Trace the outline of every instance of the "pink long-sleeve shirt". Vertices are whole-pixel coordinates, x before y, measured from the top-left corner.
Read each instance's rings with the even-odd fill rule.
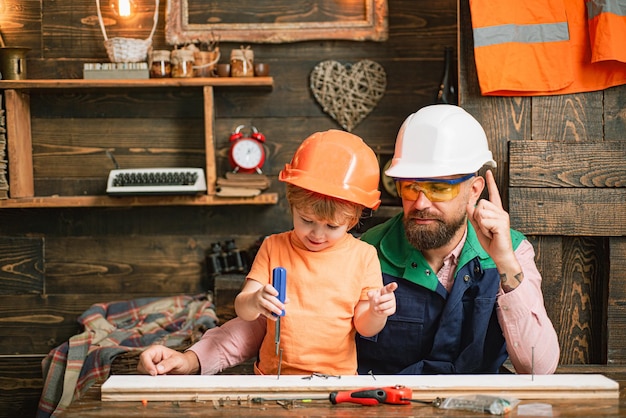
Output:
[[[497,316],[506,341],[509,357],[517,373],[551,374],[555,371],[559,361],[560,351],[557,335],[545,309],[541,285],[541,276],[534,261],[535,254],[531,243],[524,239],[514,252],[522,268],[524,278],[518,287],[507,293],[500,289],[497,299]],[[215,374],[225,369],[239,364],[257,355],[265,333],[266,319],[262,318],[250,322],[235,318],[221,326],[208,330],[198,342],[190,348],[198,357],[201,368],[201,374]],[[444,261],[444,265],[437,274],[442,284],[447,287],[451,285],[459,254],[465,240],[463,239]]]

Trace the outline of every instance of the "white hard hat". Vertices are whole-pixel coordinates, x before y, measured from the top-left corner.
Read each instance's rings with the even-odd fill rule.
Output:
[[[445,104],[438,104],[424,107],[407,118],[400,129],[396,139],[395,150],[391,165],[384,173],[388,176],[394,178],[427,178],[474,173],[487,164],[495,168],[496,164],[488,147],[485,131],[476,119],[463,109],[457,106]]]

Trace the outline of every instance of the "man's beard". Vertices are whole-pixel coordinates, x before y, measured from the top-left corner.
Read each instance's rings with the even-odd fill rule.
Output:
[[[403,218],[403,222],[407,239],[412,246],[421,251],[442,247],[450,242],[458,230],[466,224],[466,213],[464,212],[457,218],[448,223],[443,220],[428,213],[428,211],[415,210]],[[436,219],[435,223],[427,226],[416,224],[411,218],[419,218]]]

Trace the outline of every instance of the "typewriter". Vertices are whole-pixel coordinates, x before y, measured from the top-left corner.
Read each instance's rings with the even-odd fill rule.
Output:
[[[151,168],[129,169],[115,169],[110,171],[107,182],[107,187],[106,192],[110,195],[143,195],[147,194],[151,195],[176,194],[195,194],[206,192],[207,188],[204,172],[201,168],[180,168]]]

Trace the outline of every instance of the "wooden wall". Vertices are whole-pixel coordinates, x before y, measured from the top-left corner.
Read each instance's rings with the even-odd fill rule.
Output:
[[[276,84],[272,92],[216,90],[216,126],[218,175],[228,169],[226,155],[229,134],[238,124],[254,125],[267,136],[269,153],[264,171],[274,179],[272,189],[280,193],[279,204],[268,206],[35,209],[2,209],[0,215],[0,416],[33,416],[42,385],[40,363],[45,354],[79,331],[75,318],[93,303],[151,295],[157,296],[208,291],[210,286],[205,259],[212,243],[231,238],[244,250],[261,236],[291,227],[282,187],[275,177],[302,139],[317,130],[339,127],[317,104],[308,89],[308,75],[321,60],[334,59],[347,63],[369,58],[383,65],[387,73],[387,91],[376,109],[353,131],[378,150],[390,153],[399,126],[407,115],[432,102],[442,70],[443,47],[456,44],[460,30],[461,104],[481,121],[487,131],[498,165],[496,176],[506,203],[509,196],[509,142],[536,139],[586,142],[623,141],[626,87],[619,87],[600,92],[553,97],[521,98],[481,98],[474,69],[468,0],[461,0],[457,23],[457,1],[389,0],[389,39],[385,42],[318,41],[253,45],[256,58],[269,63]],[[163,92],[117,92],[103,95],[90,92],[71,92],[63,95],[33,94],[33,142],[37,193],[84,190],[78,174],[97,165],[103,171],[109,162],[103,150],[110,148],[132,150],[136,140],[142,152],[149,153],[151,143],[162,149],[173,138],[185,137],[183,154],[174,153],[169,157],[189,162],[198,157],[203,127],[200,93],[174,90]],[[626,264],[626,244],[623,235],[599,235],[573,232],[566,234],[529,233],[536,248],[538,265],[543,274],[547,310],[560,335],[562,364],[623,364],[626,356],[623,341]],[[95,22],[94,0],[5,0],[0,20],[5,44],[29,46],[28,73],[30,78],[81,78],[83,62],[107,61],[100,30]],[[141,14],[133,24],[144,29],[111,28],[109,36],[147,37],[152,1],[141,0]],[[162,22],[153,41],[156,48],[166,48]],[[83,166],[67,167],[81,153],[92,155]],[[240,44],[221,44],[224,55]],[[523,232],[528,225],[512,224]],[[594,217],[615,216],[608,211]]]
[[[443,49],[457,43],[456,1],[389,0],[389,39],[385,42],[315,41],[284,44],[252,44],[256,60],[269,62],[275,86],[272,91],[215,89],[218,176],[228,170],[227,153],[229,133],[240,124],[253,125],[266,135],[269,153],[264,170],[273,180],[272,190],[281,193],[278,205],[265,206],[29,209],[2,209],[0,215],[0,416],[33,416],[42,386],[40,363],[44,355],[79,331],[76,318],[93,303],[139,297],[203,292],[210,288],[205,259],[212,243],[233,238],[240,249],[247,249],[258,237],[290,228],[290,220],[277,174],[302,140],[314,131],[340,127],[318,106],[309,90],[308,75],[319,61],[334,59],[347,64],[368,58],[381,64],[387,72],[387,89],[377,108],[353,130],[375,148],[391,153],[398,128],[407,115],[433,101],[443,69]],[[136,159],[154,157],[151,150],[184,149],[179,153],[164,153],[171,161],[192,162],[202,158],[203,119],[201,91],[171,89],[145,92],[109,92],[71,91],[64,94],[31,93],[35,188],[37,194],[92,192],[94,182],[81,179],[87,171],[103,185],[108,171],[113,167],[104,150],[118,149],[122,163],[131,153]],[[3,39],[8,46],[23,45],[32,49],[27,56],[28,78],[82,78],[82,63],[107,61],[93,0],[2,0],[5,8],[0,17]],[[140,15],[135,21],[109,28],[109,36],[147,37],[150,26],[152,0],[138,0]],[[161,19],[153,43],[155,48],[173,48],[165,44],[164,25]],[[221,43],[220,48],[226,58],[240,43]],[[165,1],[161,1],[161,17],[165,12]]]
[[[535,246],[538,267],[543,276],[543,290],[549,315],[558,333],[561,347],[560,364],[623,364],[626,359],[624,347],[624,291],[626,216],[625,194],[626,126],[626,85],[595,92],[555,96],[533,97],[481,97],[474,62],[469,0],[460,0],[460,29],[461,104],[481,122],[486,131],[497,162],[496,178],[511,215],[511,226],[527,234]]]

